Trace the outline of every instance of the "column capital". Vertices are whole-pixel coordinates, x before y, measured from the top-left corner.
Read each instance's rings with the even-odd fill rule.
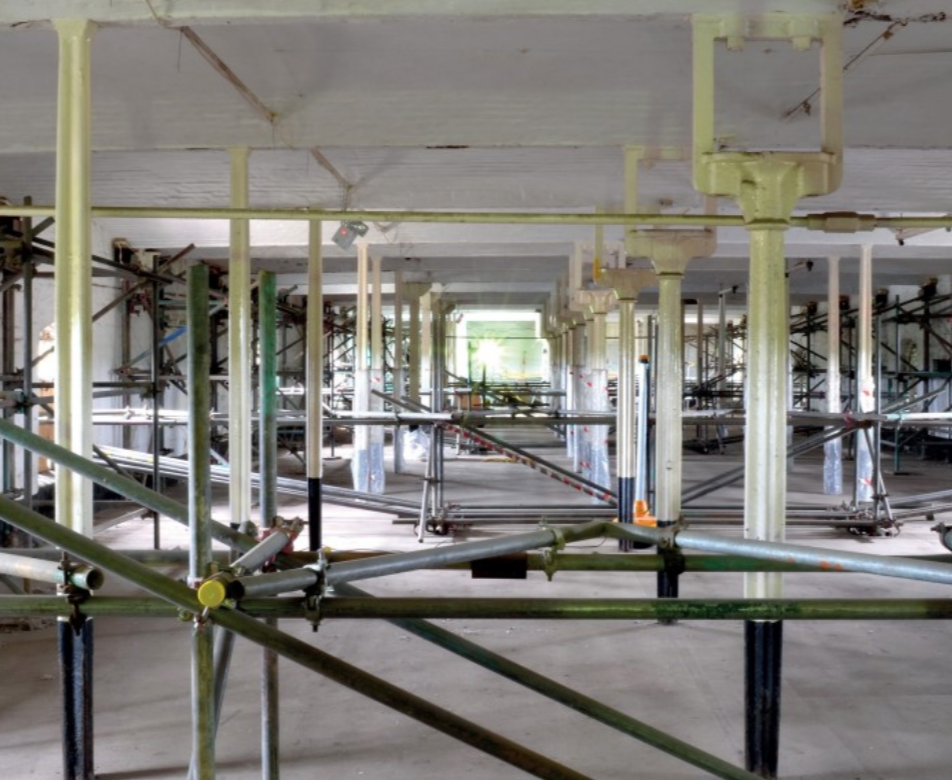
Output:
[[[576,294],[576,300],[583,308],[586,319],[599,315],[604,315],[611,309],[614,303],[614,297],[611,290],[603,289],[578,291]]]
[[[716,234],[711,230],[665,230],[654,229],[639,231],[631,237],[630,248],[634,257],[645,257],[651,260],[656,273],[660,275],[683,274],[690,261],[698,258],[709,257],[714,254],[717,245]]]
[[[656,275],[648,269],[611,269],[602,271],[600,275],[599,283],[611,290],[619,301],[626,300],[636,300],[641,290],[657,284]]]

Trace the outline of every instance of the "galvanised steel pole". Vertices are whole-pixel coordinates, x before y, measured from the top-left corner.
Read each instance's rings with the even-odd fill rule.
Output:
[[[324,344],[322,278],[322,247],[321,222],[309,222],[308,253],[308,291],[306,321],[306,452],[309,549],[314,552],[322,547],[322,524],[323,428]]]
[[[276,411],[277,393],[276,350],[277,291],[275,273],[262,270],[259,274],[258,306],[259,348],[259,437],[260,479],[259,487],[260,523],[262,529],[274,530],[277,513],[277,426]],[[261,726],[262,780],[278,780],[280,775],[279,764],[280,735],[278,655],[266,647],[262,652],[261,698],[262,713]],[[269,625],[276,626],[277,620],[269,619]]]
[[[211,343],[209,308],[209,270],[205,264],[189,266],[187,273],[187,303],[188,325],[187,377],[189,384],[188,402],[189,478],[189,580],[193,588],[208,575],[212,558],[211,523],[211,484],[210,473],[211,439],[207,422],[210,416],[210,389]],[[215,780],[215,735],[216,725],[213,692],[213,646],[214,640],[212,624],[194,621],[192,636],[192,776],[200,780]]]
[[[404,364],[405,360],[404,353],[403,318],[404,299],[403,272],[398,270],[394,274],[393,364],[392,369],[392,395],[400,399],[404,393]],[[404,467],[403,428],[398,423],[393,429],[393,448],[394,474],[403,473]]]
[[[882,576],[952,585],[952,566],[942,560],[874,555],[802,546],[779,542],[766,542],[722,536],[700,531],[649,528],[605,523],[603,527],[605,534],[617,538],[629,538],[655,544],[674,544],[683,548],[761,560],[816,567],[826,570],[872,574]],[[767,569],[768,573],[781,570]]]
[[[637,387],[639,366],[636,338],[636,309],[638,296],[642,288],[654,283],[654,275],[648,270],[609,269],[600,271],[599,283],[612,288],[618,301],[619,319],[619,361],[617,387],[616,454],[618,518],[620,523],[628,525],[634,522],[637,480],[639,471],[638,454],[636,445],[639,412]],[[647,546],[627,539],[621,539],[618,546],[624,552]]]
[[[252,415],[251,366],[252,334],[249,223],[247,219],[232,219],[230,226],[230,254],[228,280],[228,369],[229,439],[228,454],[230,469],[230,482],[229,501],[231,521],[240,527],[251,520],[251,485],[249,476],[252,470],[251,451]],[[230,151],[231,165],[231,200],[233,207],[245,208],[248,202],[248,169],[249,149],[233,147]]]
[[[516,534],[473,542],[466,542],[449,546],[403,553],[395,553],[370,559],[339,562],[328,567],[325,580],[328,585],[371,578],[464,561],[470,561],[593,538],[604,535],[605,523],[595,522],[572,526],[562,526],[557,529],[545,529],[522,534]]]
[[[98,569],[81,564],[67,567],[66,572],[60,563],[19,555],[0,552],[0,574],[64,586],[66,585],[86,591],[98,590],[104,584],[104,576]]]

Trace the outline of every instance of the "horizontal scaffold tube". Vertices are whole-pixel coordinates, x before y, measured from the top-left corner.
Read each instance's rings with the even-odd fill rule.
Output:
[[[776,542],[764,542],[673,528],[654,529],[641,526],[604,523],[606,533],[617,538],[625,538],[658,545],[665,549],[674,545],[687,549],[818,567],[823,570],[860,573],[945,584],[952,584],[952,565],[925,560],[891,556],[881,556],[821,548],[815,548]]]
[[[68,565],[69,572],[68,577],[60,563],[24,556],[4,553],[0,553],[0,574],[7,575],[54,584],[61,586],[69,585],[87,591],[98,590],[104,583],[103,573],[98,569],[81,564],[77,565]]]
[[[605,553],[558,553],[551,555],[529,552],[527,556],[527,568],[531,571],[580,571],[655,572],[664,569],[665,557],[656,555],[636,555]],[[778,561],[766,561],[734,555],[688,554],[683,556],[684,571],[721,572],[775,571],[822,573],[843,573],[833,569]],[[186,565],[188,561],[188,550],[134,550],[123,550],[123,554],[147,565],[158,566]],[[389,552],[327,551],[325,558],[331,563],[379,557]],[[12,549],[4,551],[10,555],[29,555],[46,560],[59,560],[62,552],[53,548],[34,548]],[[314,552],[297,551],[283,559],[286,563],[291,562],[301,566],[315,563],[319,557]],[[908,560],[918,560],[952,564],[952,555],[948,553],[924,556],[904,556]],[[216,549],[212,558],[222,566],[228,566],[229,552]],[[454,570],[468,570],[469,562],[444,565],[434,568]]]
[[[317,613],[321,619],[516,619],[539,620],[782,620],[917,620],[952,619],[952,603],[947,599],[798,599],[764,600],[679,599],[675,600],[641,599],[577,599],[361,598],[333,596],[321,599]],[[166,618],[183,616],[182,609],[160,598],[136,596],[92,596],[80,605],[81,612],[89,616],[127,616]],[[0,617],[67,616],[73,611],[72,604],[62,595],[1,595],[0,600]],[[309,617],[304,597],[247,598],[241,604],[241,612],[252,617],[291,619]],[[347,593],[348,585],[340,585],[340,592]]]
[[[831,599],[736,600],[646,599],[533,599],[511,598],[336,598],[323,599],[320,605],[321,618],[414,619],[598,620],[835,620],[952,619],[952,602],[944,599],[918,600],[853,600]]]
[[[406,572],[426,568],[516,553],[543,547],[560,546],[571,542],[587,540],[604,535],[603,523],[597,521],[585,524],[543,529],[531,532],[404,553],[395,553],[377,557],[338,563],[329,566],[326,573],[326,583],[330,585]]]

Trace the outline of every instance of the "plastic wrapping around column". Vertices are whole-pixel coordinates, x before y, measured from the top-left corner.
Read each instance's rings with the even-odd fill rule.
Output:
[[[608,443],[609,425],[584,425],[582,429],[581,440],[586,459],[582,473],[590,481],[607,488],[611,483]],[[583,405],[586,410],[601,412],[611,412],[611,407],[608,392],[608,377],[607,370],[603,368],[590,371],[585,375],[583,390]],[[600,497],[592,496],[591,502],[600,505],[604,503]]]
[[[826,388],[827,411],[833,413],[842,413],[840,377],[840,354],[839,257],[829,257],[828,262],[827,336],[828,340]],[[824,444],[824,495],[839,495],[843,493],[842,438],[837,438]]]
[[[873,373],[873,363],[872,340],[873,332],[872,309],[872,245],[863,245],[861,249],[858,303],[857,342],[857,401],[858,411],[868,413],[875,411],[875,381]],[[856,457],[855,496],[857,502],[871,502],[875,492],[873,478],[873,454],[870,448],[870,438],[863,429],[856,433],[855,445]]]
[[[783,230],[769,229],[750,229],[750,278],[748,296],[748,341],[747,422],[745,433],[745,538],[778,543],[784,539],[787,468],[786,414],[787,402],[788,334],[789,330]],[[778,573],[747,573],[745,577],[745,597],[750,598],[782,598],[782,575]]]
[[[370,368],[368,384],[368,411],[379,414],[383,412],[383,400],[379,394],[384,392],[384,346],[383,339],[381,257],[374,257],[372,263],[371,330],[371,339]],[[385,429],[382,425],[369,426],[368,437],[368,485],[367,492],[383,494],[385,487],[384,451]]]
[[[583,389],[585,385],[585,370],[586,352],[585,347],[586,327],[579,325],[572,330],[573,346],[573,363],[570,380],[573,384],[573,412],[584,408]],[[572,460],[573,470],[577,473],[581,473],[584,465],[587,461],[585,449],[585,440],[577,426],[570,426],[568,439],[569,447],[568,455]]]
[[[564,390],[564,409],[570,412],[576,408],[575,363],[575,327],[568,327],[564,334],[564,351],[565,359],[562,366],[563,376],[562,382]],[[574,439],[575,433],[574,426],[568,425],[564,429],[564,436],[567,458],[574,461]]]

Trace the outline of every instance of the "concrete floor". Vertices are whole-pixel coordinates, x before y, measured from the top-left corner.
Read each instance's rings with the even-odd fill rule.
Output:
[[[942,650],[952,637],[952,626],[941,622],[786,622],[780,774],[786,778],[837,780],[940,780],[948,777],[952,755],[947,722],[952,706],[952,683]],[[440,621],[445,627],[731,761],[742,763],[742,625],[734,622],[693,622],[664,627],[652,622],[456,621]],[[594,778],[695,778],[705,774],[381,622],[355,621],[326,622],[316,634],[306,624],[284,621],[282,629]],[[282,779],[336,777],[385,780],[457,777],[509,780],[527,775],[296,666],[281,662]],[[189,759],[189,625],[162,619],[96,618],[96,769],[101,780],[183,779]],[[59,686],[53,629],[0,634],[0,778],[61,778]],[[466,572],[422,572],[382,578],[362,586],[378,595],[520,595],[540,597],[653,596],[654,574],[559,573],[550,584],[540,572],[523,582],[473,581]],[[218,744],[219,776],[233,780],[259,778],[259,648],[238,640]],[[523,501],[586,503],[582,497],[519,465],[473,457],[456,459],[447,453],[448,496],[498,502],[517,495]],[[851,574],[799,574],[785,577],[789,597],[941,597],[945,587]],[[382,550],[419,549],[410,526],[394,526],[389,517],[327,506],[326,542],[336,549]],[[790,530],[790,541],[879,554],[932,554],[944,552],[926,521],[908,522],[899,538],[858,538],[834,530]],[[948,484],[949,465],[909,461],[903,466],[915,474],[888,480],[893,494],[933,491]],[[681,578],[684,597],[739,597],[741,574],[691,574]],[[791,469],[791,502],[840,503],[814,493],[820,484],[820,460],[801,458]],[[119,548],[141,548],[151,544],[151,524],[135,520],[107,530],[99,540]],[[738,451],[725,456],[685,455],[687,485],[738,461]],[[413,461],[404,476],[389,479],[388,490],[416,497],[424,464]],[[185,546],[186,530],[167,521],[163,530],[166,547]],[[327,481],[346,480],[347,460],[327,462]],[[592,554],[615,551],[613,542],[575,545]],[[283,515],[304,514],[301,503],[282,501]],[[739,485],[720,494],[727,503],[739,501]],[[428,538],[427,546],[453,543],[452,538]],[[105,592],[123,592],[114,577]]]

